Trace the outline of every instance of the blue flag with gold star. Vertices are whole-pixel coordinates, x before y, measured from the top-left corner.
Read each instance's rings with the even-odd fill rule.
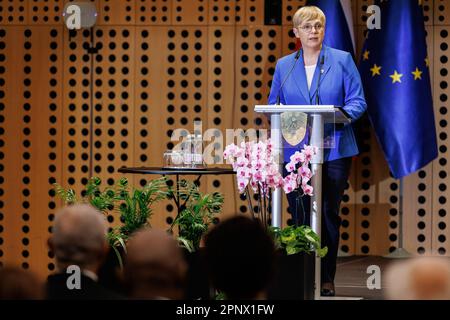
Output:
[[[381,28],[369,30],[364,46],[360,63],[360,70],[368,107],[368,114],[393,176],[399,178],[406,176],[420,169],[437,157],[437,142],[432,97],[423,13],[419,1],[411,0],[387,0],[375,2],[381,8]]]

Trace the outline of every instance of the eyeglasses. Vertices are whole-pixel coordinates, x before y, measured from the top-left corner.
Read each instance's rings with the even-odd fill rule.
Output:
[[[300,27],[298,28],[302,29],[302,30],[307,33],[311,33],[313,28],[313,27],[318,31],[320,32],[323,28],[324,26],[322,24],[318,23],[313,26],[309,24],[304,25],[306,26]]]

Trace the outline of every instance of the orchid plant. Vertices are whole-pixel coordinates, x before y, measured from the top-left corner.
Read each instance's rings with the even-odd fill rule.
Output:
[[[300,185],[302,192],[306,195],[312,196],[313,192],[313,187],[309,183],[312,177],[312,172],[309,168],[310,160],[311,162],[313,156],[317,153],[317,147],[311,146],[306,145],[302,151],[297,151],[290,157],[290,161],[285,167],[289,175],[286,176],[283,181],[283,188],[286,194],[295,191]]]
[[[302,151],[298,151],[290,157],[290,162],[285,166],[289,174],[284,178],[278,170],[279,166],[275,159],[274,146],[270,139],[257,142],[253,141],[243,142],[239,146],[235,144],[231,144],[226,147],[223,154],[224,158],[232,165],[237,174],[237,185],[238,189],[241,194],[245,193],[250,212],[255,213],[260,212],[260,218],[266,227],[268,223],[268,213],[267,198],[270,206],[270,191],[279,188],[283,188],[284,192],[288,193],[298,190],[302,190],[303,194],[312,195],[313,191],[313,187],[309,184],[313,174],[309,168],[309,164],[312,158],[317,152],[317,148],[312,146],[306,146]],[[259,202],[259,207],[255,211],[252,203],[249,185]]]

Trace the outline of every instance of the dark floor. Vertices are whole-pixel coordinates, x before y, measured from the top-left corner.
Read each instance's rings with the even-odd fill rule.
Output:
[[[383,299],[384,284],[383,281],[383,272],[389,264],[396,260],[375,256],[354,256],[350,257],[338,257],[337,270],[335,282],[336,292],[336,298],[357,297],[365,299],[378,300]],[[377,290],[378,289],[369,290],[366,284],[367,280],[371,274],[367,273],[367,268],[371,265],[376,265],[380,267],[381,273],[381,289]]]

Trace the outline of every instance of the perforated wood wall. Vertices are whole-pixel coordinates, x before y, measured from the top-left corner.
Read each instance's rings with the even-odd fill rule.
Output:
[[[105,184],[112,185],[122,175],[116,171],[122,166],[161,165],[163,152],[173,147],[170,137],[175,128],[184,128],[192,132],[195,120],[202,120],[203,130],[211,129],[208,142],[219,151],[225,146],[225,128],[264,128],[266,121],[252,111],[254,104],[265,104],[277,58],[295,49],[295,40],[291,31],[292,15],[306,1],[284,0],[282,26],[264,26],[264,0],[95,0],[99,15],[94,29],[69,32],[63,24],[61,14],[65,1],[1,0],[0,5],[0,263],[16,264],[45,276],[54,269],[53,258],[46,245],[55,211],[61,204],[52,191],[51,183],[57,182],[80,191],[92,175],[100,176]],[[411,252],[448,255],[450,243],[447,239],[448,209],[447,171],[448,99],[448,41],[450,5],[446,0],[428,0],[424,5],[439,144],[439,158],[430,165],[404,180],[404,245]],[[398,247],[399,181],[392,179],[367,119],[364,124],[362,152],[354,164],[342,206],[341,255],[383,255]],[[237,194],[232,176],[209,176],[201,180],[202,191],[221,191],[226,196],[223,217],[247,212],[247,202]],[[353,8],[358,57],[365,34],[366,9],[370,1],[354,0]],[[167,228],[175,215],[174,204],[168,202],[158,205],[151,223],[155,228]],[[128,176],[133,185],[141,186],[154,176]],[[112,227],[120,222],[115,213],[107,217]],[[90,53],[89,47],[97,48],[98,52]],[[285,208],[284,223],[289,218]]]

